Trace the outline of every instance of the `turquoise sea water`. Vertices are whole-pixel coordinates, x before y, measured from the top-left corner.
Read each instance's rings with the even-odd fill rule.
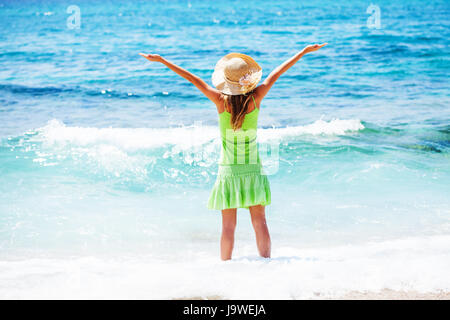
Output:
[[[233,298],[299,298],[338,294],[351,290],[378,290],[384,288],[421,291],[450,290],[450,258],[450,91],[448,77],[450,69],[450,7],[447,1],[376,1],[380,11],[380,29],[367,27],[369,1],[291,1],[270,2],[254,1],[76,1],[0,1],[0,297],[118,297],[159,298],[216,295]],[[205,205],[216,176],[219,147],[216,107],[190,84],[164,67],[144,60],[138,52],[157,53],[209,81],[216,61],[229,52],[249,53],[263,68],[263,76],[309,43],[330,43],[320,51],[305,57],[280,78],[261,105],[259,142],[278,146],[278,161],[268,160],[265,165],[277,168],[270,177],[273,203],[266,209],[273,248],[272,261],[259,260],[247,211],[239,211],[234,262],[219,262],[220,212],[208,211]],[[80,7],[80,29],[70,29],[68,6]],[[179,274],[180,267],[191,271],[186,277]],[[261,290],[275,279],[271,292]]]

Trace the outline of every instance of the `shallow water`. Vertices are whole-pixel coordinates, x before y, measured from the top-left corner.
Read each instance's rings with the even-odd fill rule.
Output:
[[[81,29],[68,29],[66,4],[55,1],[0,2],[0,297],[106,297],[163,298],[216,295],[232,298],[304,298],[339,294],[351,290],[415,290],[420,292],[449,289],[450,199],[449,194],[450,162],[449,18],[450,8],[446,1],[429,1],[425,7],[421,1],[378,1],[381,12],[381,29],[367,28],[367,3],[357,1],[300,3],[286,0],[263,4],[252,0],[244,3],[187,1],[169,2],[77,2],[81,12]],[[265,164],[271,171],[272,204],[266,210],[273,243],[272,261],[257,258],[254,237],[246,210],[239,211],[234,262],[219,262],[220,213],[206,210],[206,202],[215,178],[219,153],[217,115],[214,106],[188,83],[160,65],[150,63],[138,56],[139,52],[157,52],[209,81],[216,60],[232,50],[252,55],[263,68],[263,76],[307,44],[317,42],[330,42],[327,47],[302,59],[280,79],[263,102],[259,122],[259,144],[277,147],[276,157],[266,157]],[[279,284],[269,293],[263,289],[271,278]],[[180,268],[192,270],[188,276],[177,275]],[[220,277],[210,270],[221,270]]]

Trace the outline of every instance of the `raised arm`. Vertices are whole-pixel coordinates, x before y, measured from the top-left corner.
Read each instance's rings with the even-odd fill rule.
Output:
[[[256,88],[255,93],[258,100],[261,101],[269,91],[272,86],[277,80],[280,76],[290,68],[306,54],[312,52],[317,51],[328,43],[326,43],[319,45],[317,44],[313,45],[309,45],[292,57],[284,62],[279,66],[272,71],[267,78],[263,81],[261,85]]]
[[[207,83],[197,76],[184,69],[169,61],[157,54],[148,54],[140,53],[140,55],[150,61],[159,62],[163,64],[176,73],[190,82],[195,86],[207,97],[213,102],[217,105],[219,105],[220,97],[220,92],[216,89],[207,84]]]

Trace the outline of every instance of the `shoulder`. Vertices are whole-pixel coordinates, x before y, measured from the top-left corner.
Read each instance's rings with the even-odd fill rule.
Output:
[[[256,106],[259,110],[261,102],[263,98],[262,94],[261,93],[261,85],[254,89],[253,96]]]
[[[222,96],[221,92],[215,88],[212,87],[208,85],[208,88],[209,94],[207,95],[210,100],[216,104],[216,105],[220,103],[223,97]]]
[[[224,112],[225,110],[225,105],[224,96],[221,94],[220,93],[216,101],[214,101],[215,104],[218,112],[219,114]]]

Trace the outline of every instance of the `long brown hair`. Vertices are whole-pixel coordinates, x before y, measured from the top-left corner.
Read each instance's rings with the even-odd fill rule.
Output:
[[[246,114],[248,113],[249,107],[249,103],[252,97],[253,90],[245,94],[237,95],[228,95],[222,93],[222,97],[225,104],[225,110],[231,113],[231,125],[234,131],[241,128],[243,122]],[[229,106],[229,110],[226,110],[227,105]]]

